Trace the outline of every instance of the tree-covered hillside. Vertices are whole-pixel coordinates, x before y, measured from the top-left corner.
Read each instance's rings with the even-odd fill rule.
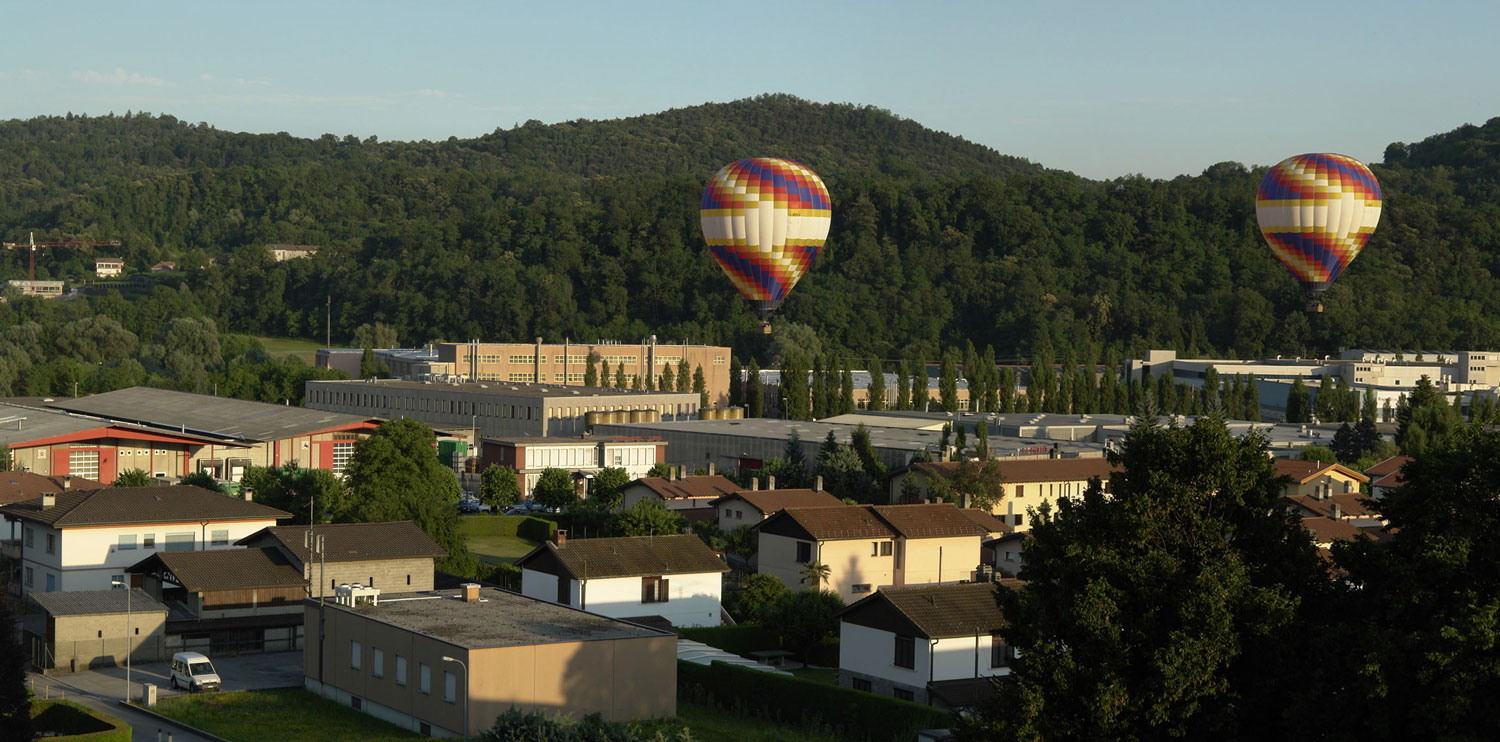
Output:
[[[1387,198],[1381,224],[1368,248],[1325,297],[1326,314],[1307,318],[1296,285],[1265,247],[1255,225],[1254,194],[1264,169],[1223,162],[1196,176],[1163,181],[1129,177],[1099,183],[1026,163],[874,109],[765,96],[615,121],[525,125],[470,140],[403,143],[229,133],[160,116],[60,117],[0,123],[0,234],[13,242],[34,228],[40,236],[123,240],[129,267],[138,271],[164,258],[183,264],[191,301],[227,331],[321,338],[325,303],[332,296],[335,341],[367,322],[393,325],[404,345],[436,339],[663,338],[731,344],[764,357],[770,349],[750,313],[704,249],[696,217],[701,187],[719,166],[737,157],[763,155],[797,158],[821,173],[835,198],[834,225],[824,252],[779,313],[777,322],[810,325],[826,349],[864,356],[936,358],[942,345],[993,344],[1002,358],[1028,355],[1041,343],[1086,354],[1170,346],[1192,353],[1305,354],[1347,346],[1500,347],[1500,188],[1500,119],[1387,150],[1388,163],[1374,166]],[[85,275],[92,253],[60,250],[39,259],[38,275]],[[269,263],[261,246],[275,241],[324,245],[311,260]],[[25,255],[0,254],[0,278],[24,275]]]

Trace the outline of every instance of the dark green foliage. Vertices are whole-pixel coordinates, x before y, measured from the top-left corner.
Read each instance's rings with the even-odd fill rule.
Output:
[[[840,381],[839,414],[851,414],[855,409],[853,378],[847,357],[844,361]]]
[[[747,578],[742,588],[734,593],[734,602],[735,612],[740,621],[757,622],[762,620],[760,615],[763,608],[770,605],[790,591],[777,577],[762,573],[756,573]]]
[[[1312,412],[1311,407],[1310,393],[1299,375],[1294,380],[1288,394],[1285,417],[1286,421],[1290,423],[1299,423],[1310,422]]]
[[[787,359],[781,372],[780,393],[781,417],[790,420],[808,420],[811,416],[811,396],[809,390],[809,369],[804,365],[800,356],[794,354]]]
[[[902,411],[911,409],[911,397],[907,362],[903,360],[898,363],[896,375],[896,396],[892,410]]]
[[[824,374],[823,359],[819,357],[814,359],[811,376],[811,419],[819,419],[829,417],[829,396]]]
[[[180,480],[179,484],[184,485],[195,486],[215,491],[222,491],[220,483],[210,474],[200,471],[198,472],[193,472],[185,476]],[[0,470],[4,470],[1,466]]]
[[[781,462],[780,471],[766,473],[777,476],[783,488],[796,488],[805,487],[810,481],[803,445],[798,432],[793,429],[786,442],[783,456],[779,461]]]
[[[825,640],[838,635],[839,623],[835,615],[845,605],[837,593],[824,589],[805,589],[800,591],[787,593],[759,611],[762,626],[776,633],[780,639],[782,647],[805,659],[810,651]]]
[[[622,500],[623,496],[622,490],[631,480],[625,469],[618,467],[606,467],[595,474],[592,485],[591,496],[598,500],[605,508],[611,510],[618,506]]]
[[[1409,397],[1403,397],[1396,413],[1397,430],[1395,440],[1403,454],[1418,456],[1428,451],[1446,448],[1464,431],[1465,425],[1461,415],[1453,406],[1449,405],[1441,392],[1440,393],[1425,374],[1418,381]]]
[[[524,712],[512,707],[497,717],[493,725],[479,737],[485,742],[692,742],[692,734],[677,720],[664,720],[645,722],[606,722],[597,712],[577,721],[566,716],[548,716],[539,711]]]
[[[656,463],[648,471],[646,476],[651,477],[670,477],[673,466],[666,463]]]
[[[684,628],[679,630],[683,637],[693,641],[697,641],[742,656],[749,656],[752,652],[780,649],[779,637],[773,632],[754,622],[732,625]],[[785,587],[779,595],[786,592]]]
[[[692,377],[692,391],[699,395],[700,409],[709,407],[710,405],[706,383],[706,378],[701,365],[698,365],[694,370]]]
[[[943,411],[952,413],[958,410],[957,377],[956,363],[952,349],[943,352],[939,372],[939,399]]]
[[[342,481],[328,470],[299,468],[293,462],[279,467],[249,467],[241,482],[242,487],[253,494],[257,502],[292,513],[291,523],[301,525],[310,523],[311,508],[317,508],[317,523],[348,522],[355,519],[349,512],[352,503],[346,498],[347,492]]]
[[[468,552],[463,536],[459,531],[457,505],[460,489],[453,471],[439,462],[433,452],[434,431],[425,424],[409,419],[385,421],[366,438],[359,442],[344,472],[344,486],[349,496],[341,518],[356,522],[378,522],[411,520],[448,553],[436,563],[438,569],[454,574],[473,574],[477,560]],[[329,474],[323,470],[317,470],[317,474]]]
[[[758,671],[720,663],[705,666],[678,661],[678,691],[680,700],[708,705],[772,721],[830,733],[840,739],[869,742],[907,742],[923,729],[950,727],[954,721],[949,714],[927,706],[793,677],[771,676]]]
[[[676,383],[675,373],[671,364],[664,364],[660,376],[661,382],[661,386],[664,391],[674,390]]]
[[[617,536],[635,536],[672,535],[683,532],[687,525],[686,520],[679,514],[666,508],[662,503],[654,499],[643,499],[634,506],[618,514],[613,520],[613,529]]]
[[[7,738],[27,742],[35,738],[36,733],[32,724],[32,709],[27,683],[27,653],[20,640],[20,632],[15,629],[8,601],[0,600],[0,728],[4,729]]]
[[[584,378],[584,385],[590,387],[595,387],[599,386],[599,371],[597,365],[600,359],[599,355],[594,352],[590,352],[587,358],[586,368]]]
[[[496,464],[492,464],[482,472],[478,498],[480,502],[489,505],[496,513],[522,500],[521,486],[517,476],[517,472],[511,467]]]
[[[764,411],[763,400],[764,388],[760,376],[760,368],[757,362],[752,360],[748,366],[746,384],[744,394],[745,398],[746,416],[752,418],[762,417]]]
[[[731,355],[729,363],[729,382],[728,393],[730,407],[741,406],[745,405],[745,383],[742,377],[744,371],[737,356]]]
[[[1305,461],[1313,461],[1323,463],[1337,463],[1338,459],[1337,454],[1331,448],[1317,445],[1310,445],[1302,449],[1298,459]]]
[[[879,359],[871,359],[868,365],[870,379],[867,389],[866,409],[872,411],[881,411],[885,409],[886,388],[883,368]]]
[[[137,487],[150,486],[153,481],[151,476],[144,470],[137,468],[132,468],[117,473],[113,486],[118,487]]]
[[[544,469],[533,489],[532,496],[536,501],[547,507],[566,510],[576,504],[578,499],[576,486],[572,475],[565,469],[550,467]]]

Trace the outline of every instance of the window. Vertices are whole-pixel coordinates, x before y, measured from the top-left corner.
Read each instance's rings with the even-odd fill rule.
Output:
[[[797,542],[797,553],[796,562],[805,564],[812,561],[812,544],[807,542]]]
[[[669,596],[669,579],[659,577],[642,577],[642,603],[661,603],[668,602]]]
[[[384,657],[383,650],[376,648],[372,648],[372,673],[375,677],[380,678],[384,676]]]
[[[1009,562],[1014,562],[1014,551],[1004,551],[1004,561]]]
[[[852,678],[852,686],[854,690],[866,692],[870,692],[872,689],[872,685],[870,680],[861,678]]]
[[[405,686],[406,682],[407,661],[405,656],[397,655],[395,662],[395,684]]]
[[[136,537],[133,533],[129,535],[122,535],[118,536],[117,546],[117,550],[121,551],[130,550],[134,550],[137,548],[136,541]]]
[[[899,700],[910,701],[914,701],[914,695],[911,690],[899,688],[895,688],[893,691],[893,696]]]
[[[998,633],[992,633],[991,638],[991,649],[990,668],[996,668],[1007,667],[1013,654],[1009,646],[1006,645]]]
[[[897,635],[894,641],[894,664],[898,667],[909,669],[914,669],[915,653],[915,642],[914,637]]]
[[[456,676],[453,672],[444,671],[444,700],[451,703],[456,701]]]
[[[45,552],[49,554],[56,554],[56,534],[48,533],[46,536],[46,541]]]
[[[155,549],[155,534],[145,534],[142,538],[142,549]]]
[[[129,585],[126,581],[126,576],[123,574],[110,575],[111,583],[111,589],[122,589],[122,586]],[[119,586],[115,586],[117,582]]]
[[[1015,497],[1020,498],[1025,496],[1025,485],[1015,485]]]
[[[332,472],[337,476],[341,477],[348,462],[353,456],[355,445],[355,441],[337,441],[333,443],[332,456]]]
[[[211,544],[217,546],[227,546],[229,543],[229,532],[227,529],[211,530]]]
[[[29,526],[25,528],[24,535],[25,548],[35,548],[35,529]]]
[[[419,691],[425,694],[430,694],[430,688],[431,670],[429,666],[423,663],[419,663]]]
[[[357,696],[351,696],[350,701],[351,707],[357,710],[362,709],[362,699]]]
[[[34,582],[34,569],[31,567],[26,567],[25,572],[25,585],[29,588],[33,586]]]
[[[69,475],[78,476],[93,480],[99,480],[99,453],[96,449],[89,451],[70,451],[69,456]]]
[[[881,547],[880,556],[891,556],[893,552],[892,553],[893,544],[887,541],[881,543]]]
[[[351,648],[350,661],[350,666],[355,670],[361,669],[361,644],[357,641],[351,640],[350,644]]]
[[[851,590],[854,593],[866,593],[872,591],[872,584],[868,583],[853,584]]]
[[[872,556],[878,556],[880,543],[877,541],[872,541]]]
[[[189,532],[184,533],[170,533],[166,534],[164,551],[170,552],[183,551],[193,551],[195,543],[195,534]]]
[[[49,573],[45,575],[45,592],[51,592],[56,590],[56,576]]]

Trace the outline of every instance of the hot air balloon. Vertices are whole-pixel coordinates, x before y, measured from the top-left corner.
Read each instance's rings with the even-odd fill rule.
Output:
[[[1257,197],[1257,219],[1262,233],[1276,257],[1290,270],[1302,286],[1309,312],[1322,312],[1320,296],[1363,249],[1378,223],[1382,204],[1379,184],[1367,166],[1353,158],[1337,154],[1302,154],[1285,160],[1270,169],[1261,182]]]
[[[801,163],[777,158],[745,158],[723,167],[707,185],[701,201],[700,220],[705,240],[716,261],[761,318],[763,331],[768,332],[767,314],[778,307],[814,261],[825,242],[831,223],[831,198],[819,176]]]

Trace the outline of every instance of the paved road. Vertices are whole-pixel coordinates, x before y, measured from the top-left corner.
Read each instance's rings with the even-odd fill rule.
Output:
[[[133,726],[133,742],[157,742],[157,730],[173,733],[173,742],[205,742],[204,738],[189,734],[146,715],[118,705],[126,686],[126,670],[122,667],[112,667],[47,677],[33,676],[39,697],[43,694],[43,687],[50,684],[54,698],[61,689],[66,697],[122,719]],[[301,686],[303,681],[302,652],[296,651],[214,659],[215,668],[221,677],[225,691]],[[143,683],[157,683],[159,698],[183,694],[172,689],[168,680],[169,663],[152,663],[132,666],[130,676],[130,696],[139,699]]]

